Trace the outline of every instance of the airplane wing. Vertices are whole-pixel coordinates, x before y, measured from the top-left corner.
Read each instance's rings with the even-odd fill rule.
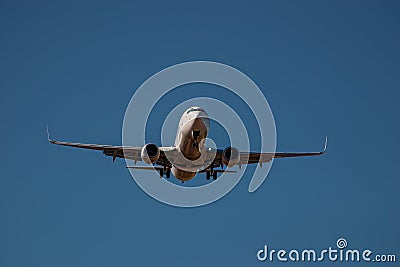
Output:
[[[102,151],[105,155],[114,157],[113,158],[114,161],[116,157],[120,158],[126,158],[134,160],[141,161],[141,147],[131,147],[115,146],[109,145],[87,144],[79,143],[63,142],[57,141],[50,139],[49,138],[49,142],[53,144],[65,146],[74,147],[93,150],[97,150]]]
[[[138,161],[142,161],[141,154],[142,147],[124,146],[101,145],[97,144],[91,144],[77,143],[57,141],[50,138],[49,132],[47,130],[48,137],[48,141],[53,144],[58,145],[73,147],[94,150],[102,151],[105,155],[113,157],[113,162],[117,158],[124,158],[133,160]],[[160,147],[160,156],[156,163],[156,164],[169,167],[170,163],[165,155],[164,151],[169,151],[173,148],[169,147]]]
[[[277,152],[273,153],[251,152],[240,152],[240,161],[239,165],[242,164],[255,164],[259,163],[262,164],[262,163],[271,161],[274,158],[287,158],[298,157],[317,156],[322,155],[326,152],[327,144],[327,139],[326,137],[325,142],[324,148],[322,151],[312,152]]]
[[[274,152],[276,153],[268,152],[240,152],[240,159],[237,165],[252,164],[256,164],[260,163],[260,164],[271,161],[274,158],[286,158],[299,157],[316,156],[324,154],[326,152],[327,144],[327,139],[326,137],[324,148],[322,151],[312,152]],[[222,166],[222,154],[223,150],[218,149],[217,152],[216,157],[213,163],[213,167]]]

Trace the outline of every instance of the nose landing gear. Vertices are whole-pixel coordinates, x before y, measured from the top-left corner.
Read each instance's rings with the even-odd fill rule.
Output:
[[[192,133],[194,140],[193,144],[193,148],[197,148],[199,147],[198,142],[198,138],[200,135],[200,131],[194,131],[193,129]]]

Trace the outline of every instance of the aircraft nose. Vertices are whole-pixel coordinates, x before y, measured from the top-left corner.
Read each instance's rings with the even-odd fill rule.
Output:
[[[192,129],[195,131],[203,131],[208,128],[207,126],[206,119],[204,118],[197,118],[193,120]]]
[[[202,127],[206,127],[208,130],[209,126],[209,119],[207,113],[203,112],[197,112],[199,113],[195,114],[195,118],[193,124]]]
[[[207,136],[208,128],[207,118],[195,118],[185,124],[183,131],[184,134],[191,137],[191,138],[196,140],[197,138],[200,140],[204,139]]]

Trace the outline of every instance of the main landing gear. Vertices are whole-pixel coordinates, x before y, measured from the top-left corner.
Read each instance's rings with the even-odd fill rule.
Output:
[[[159,170],[160,178],[164,178],[163,177],[165,173],[166,178],[170,178],[171,172],[172,171],[168,168],[169,169],[163,168],[165,169],[161,169]]]
[[[200,135],[200,131],[192,131],[192,136],[193,134],[194,141],[192,146],[194,147],[192,148],[199,148],[198,142],[198,138]]]
[[[212,171],[207,171],[206,174],[206,179],[209,180],[210,180],[211,176],[212,176],[214,181],[215,179],[216,181],[218,172],[211,170]]]

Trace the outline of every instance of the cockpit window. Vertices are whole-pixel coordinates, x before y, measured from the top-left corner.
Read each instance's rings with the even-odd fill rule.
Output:
[[[188,110],[187,113],[188,114],[193,111],[205,111],[201,108],[192,108]]]

